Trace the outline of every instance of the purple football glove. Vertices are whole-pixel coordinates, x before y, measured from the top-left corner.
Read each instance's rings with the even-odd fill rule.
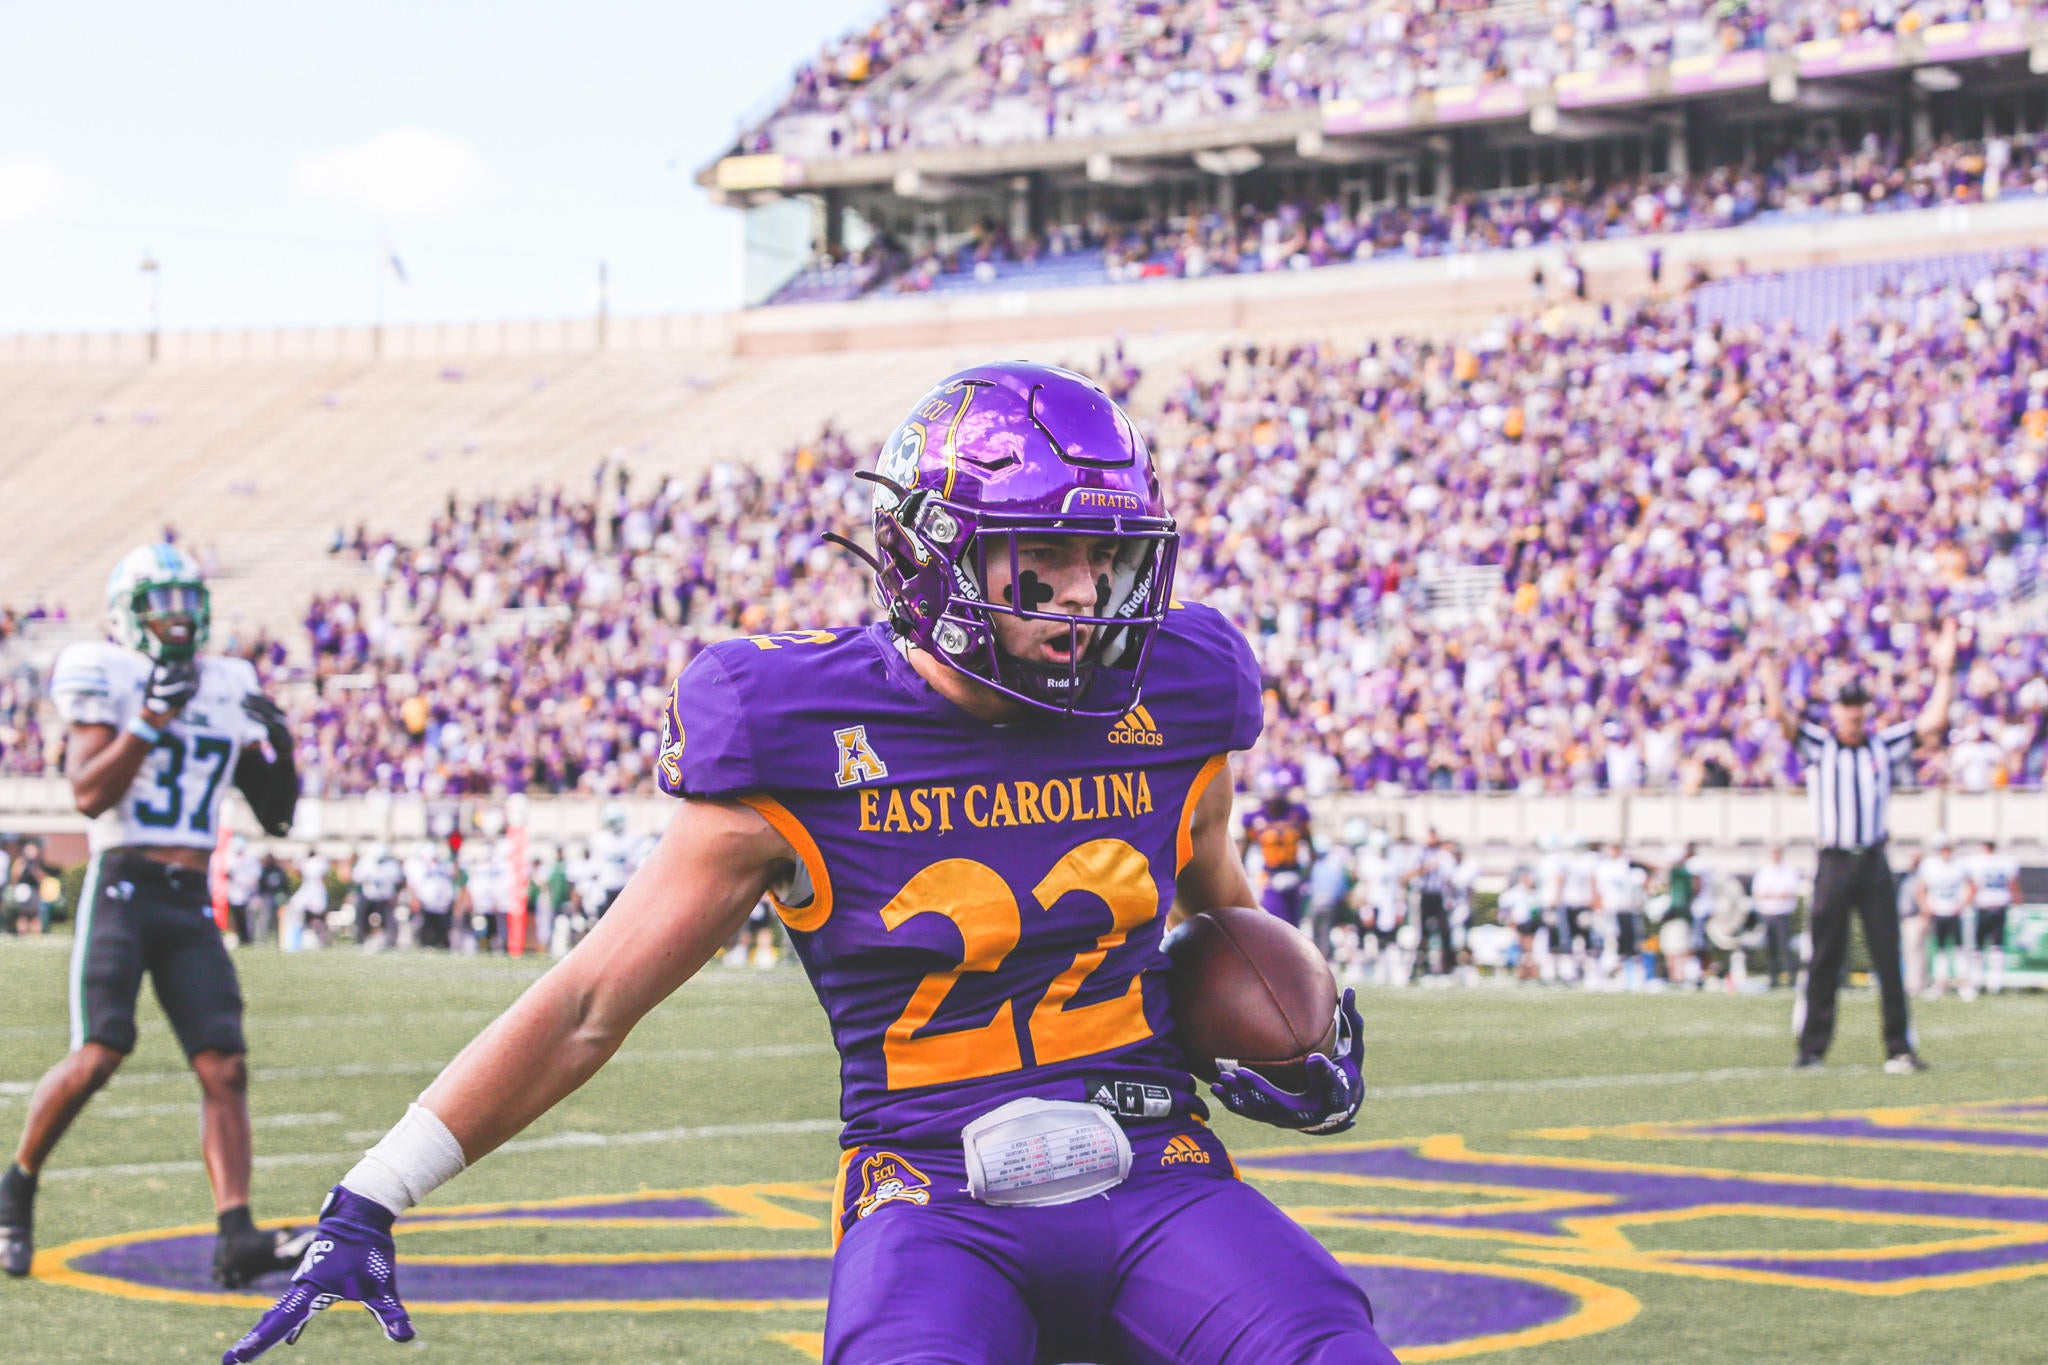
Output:
[[[289,1288],[251,1330],[222,1356],[223,1365],[234,1365],[255,1360],[279,1342],[294,1343],[313,1315],[340,1301],[360,1302],[376,1316],[392,1342],[411,1341],[416,1334],[397,1292],[394,1248],[391,1233],[394,1216],[386,1207],[337,1185],[326,1198],[311,1242]]]
[[[1210,1089],[1233,1114],[1270,1125],[1321,1135],[1339,1133],[1351,1128],[1364,1097],[1362,1022],[1354,1004],[1354,991],[1346,989],[1338,1010],[1334,1059],[1312,1054],[1305,1063],[1309,1081],[1303,1094],[1284,1091],[1250,1069],[1236,1068],[1224,1072]]]

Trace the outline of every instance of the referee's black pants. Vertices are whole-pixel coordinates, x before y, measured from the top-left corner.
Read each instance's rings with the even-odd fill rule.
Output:
[[[1825,1056],[1835,1029],[1837,995],[1846,956],[1852,914],[1861,917],[1872,966],[1880,988],[1884,1040],[1887,1058],[1911,1051],[1907,1003],[1902,982],[1897,894],[1884,845],[1860,850],[1821,849],[1809,919],[1813,955],[1808,970],[1799,1048],[1802,1055]]]
[[[1418,945],[1418,963],[1430,976],[1441,975],[1449,971],[1455,963],[1446,898],[1442,892],[1422,891],[1419,896],[1419,917],[1420,941]]]

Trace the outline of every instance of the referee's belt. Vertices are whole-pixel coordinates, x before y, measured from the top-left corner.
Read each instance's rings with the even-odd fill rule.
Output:
[[[180,894],[204,894],[207,889],[208,873],[204,870],[166,863],[130,849],[114,849],[106,853],[103,864],[103,875],[115,879],[158,885]]]
[[[1818,851],[1824,854],[1835,854],[1843,856],[1863,856],[1883,851],[1887,842],[1882,840],[1872,844],[1848,847],[1834,846],[1824,846]]]

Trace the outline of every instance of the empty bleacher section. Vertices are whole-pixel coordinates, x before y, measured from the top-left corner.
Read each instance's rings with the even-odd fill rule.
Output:
[[[336,526],[421,527],[453,490],[472,496],[548,480],[582,488],[597,460],[621,451],[644,476],[697,470],[716,458],[755,458],[813,433],[827,414],[866,432],[892,425],[906,390],[986,350],[939,346],[872,356],[795,355],[741,362],[728,343],[657,349],[565,349],[494,353],[451,335],[429,353],[419,339],[388,338],[387,353],[211,360],[185,353],[101,361],[41,360],[24,341],[11,362],[0,351],[0,504],[37,509],[0,542],[0,574],[8,606],[58,601],[96,621],[106,571],[124,547],[158,536],[168,523],[219,563],[224,624],[279,626],[298,620],[314,587],[350,584],[357,576],[326,553]],[[1092,361],[1098,344],[1084,339],[1051,354]],[[1164,355],[1185,343],[1161,341]]]
[[[1980,251],[1902,261],[1881,261],[1733,278],[1709,283],[1694,294],[1703,319],[1724,325],[1777,327],[1787,325],[1808,335],[1820,335],[1874,313],[1910,321],[1914,311],[1946,289],[1973,286],[2002,261],[2015,259],[2012,253]]]

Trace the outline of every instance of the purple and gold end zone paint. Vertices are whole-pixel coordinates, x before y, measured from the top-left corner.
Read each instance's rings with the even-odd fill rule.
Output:
[[[2048,1096],[2036,1098],[1669,1123],[1641,1123],[1595,1128],[1557,1128],[1538,1130],[1532,1135],[1553,1140],[1583,1140],[1596,1137],[1654,1140],[1713,1140],[1881,1147],[1975,1155],[2028,1155],[2048,1158]]]
[[[441,1255],[404,1252],[401,1287],[413,1314],[716,1311],[823,1311],[831,1251],[817,1245],[788,1250]],[[1379,1304],[1379,1331],[1413,1365],[1577,1337],[1619,1326],[1640,1310],[1632,1295],[1579,1276],[1549,1268],[1493,1265],[1420,1256],[1340,1252],[1336,1255]],[[643,1192],[631,1196],[434,1210],[399,1223],[399,1236],[575,1222],[580,1227],[801,1229],[821,1239],[826,1219],[791,1209],[788,1204],[828,1205],[830,1185],[784,1184]],[[41,1253],[35,1274],[49,1282],[138,1300],[244,1308],[268,1306],[264,1293],[220,1293],[205,1278],[213,1229],[196,1226],[86,1240]],[[815,1357],[816,1333],[773,1333],[775,1341]]]
[[[1880,1297],[1965,1288],[2048,1274],[2048,1190],[1817,1177],[1554,1156],[1473,1152],[1456,1134],[1423,1139],[1341,1144],[1240,1154],[1237,1164],[1305,1225],[1325,1235],[1349,1232],[1462,1244],[1503,1259],[1475,1261],[1416,1254],[1336,1252],[1374,1298],[1382,1336],[1413,1365],[1580,1337],[1626,1324],[1640,1309],[1636,1297],[1577,1271],[1631,1271]],[[507,1227],[784,1231],[805,1243],[776,1249],[477,1254],[405,1253],[401,1282],[418,1314],[823,1310],[830,1271],[827,1224],[833,1186],[826,1182],[728,1186],[430,1210],[399,1223],[400,1237],[467,1235]],[[1600,1136],[1776,1141],[1801,1140],[1952,1142],[2000,1155],[2031,1154],[2027,1146],[1977,1140],[2038,1134],[2048,1101],[2030,1100],[1600,1129]],[[192,1227],[92,1239],[42,1253],[35,1274],[80,1289],[162,1302],[262,1308],[268,1295],[219,1293],[204,1278],[213,1229]],[[1727,1218],[1764,1231],[1785,1221],[1895,1230],[1878,1246],[1674,1250],[1638,1247],[1634,1234],[1654,1227],[1660,1239]],[[815,1333],[778,1332],[773,1340],[812,1356]],[[1578,1141],[1596,1130],[1550,1130],[1549,1138]],[[888,1216],[918,1216],[916,1205],[893,1204]]]
[[[1390,1197],[1369,1203],[1289,1209],[1310,1228],[1354,1229],[1496,1243],[1513,1259],[1582,1269],[1605,1268],[1880,1296],[1965,1288],[2048,1274],[2048,1190],[1804,1176],[1564,1157],[1475,1153],[1455,1134],[1438,1137],[1238,1158],[1247,1177],[1266,1182],[1304,1181],[1370,1191]],[[1646,1249],[1636,1245],[1631,1231],[1721,1219],[1745,1220],[1760,1228],[1781,1221],[1899,1229],[1896,1242],[1825,1249],[1763,1247],[1705,1251]],[[1466,1203],[1402,1206],[1403,1190],[1468,1193]]]

